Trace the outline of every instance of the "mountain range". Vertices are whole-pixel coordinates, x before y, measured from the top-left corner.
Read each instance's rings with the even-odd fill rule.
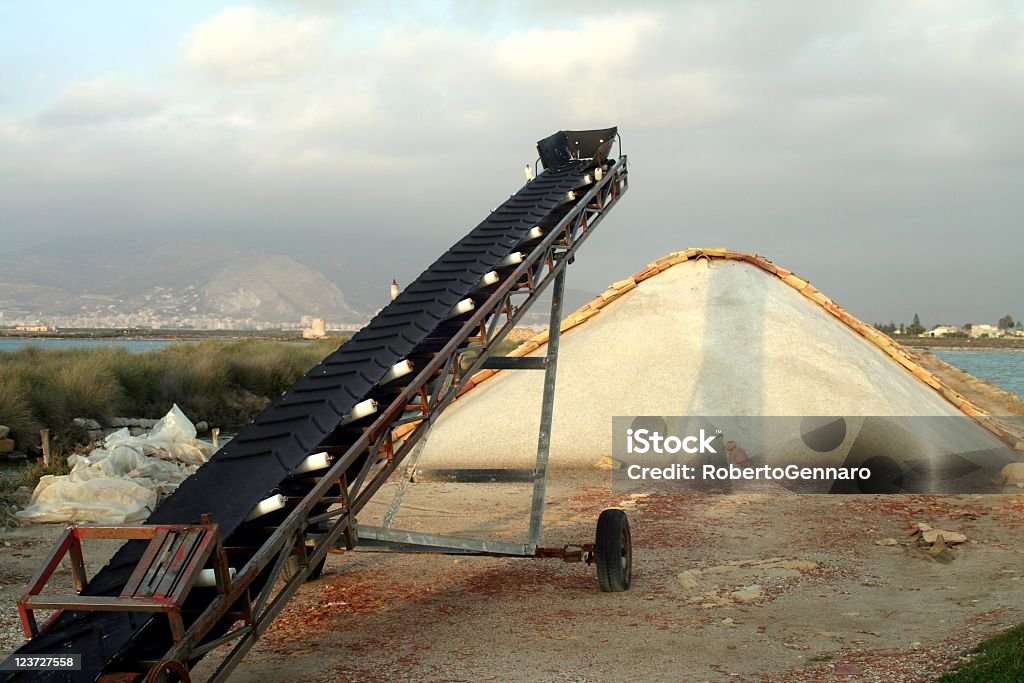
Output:
[[[339,323],[355,323],[366,319],[366,311],[350,303],[337,285],[319,271],[286,255],[198,242],[166,244],[151,248],[128,244],[108,242],[101,247],[94,245],[55,244],[0,256],[0,309],[9,318],[149,314],[161,319],[205,317],[272,322],[294,322],[305,316],[320,316]]]
[[[267,323],[295,323],[305,316],[325,317],[330,323],[363,324],[387,302],[388,284],[393,274],[378,262],[364,257],[345,258],[345,253],[325,250],[319,255],[285,253],[283,247],[241,246],[236,242],[213,242],[197,238],[168,240],[163,243],[142,242],[129,237],[96,239],[84,235],[0,255],[0,323],[15,320],[58,320],[61,326],[121,326],[129,318],[187,326],[190,319],[218,319]],[[566,313],[593,297],[591,292],[566,289]],[[540,304],[525,317],[524,324],[542,325],[547,323],[546,307]],[[366,254],[382,250],[364,244]]]

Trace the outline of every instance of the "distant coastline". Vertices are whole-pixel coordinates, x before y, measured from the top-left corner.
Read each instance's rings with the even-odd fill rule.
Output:
[[[302,341],[301,329],[271,330],[227,330],[108,328],[79,328],[42,332],[27,332],[0,328],[0,339],[35,340],[100,340],[123,341],[164,341],[168,342],[216,340],[222,341],[263,340],[282,341]],[[1024,337],[964,338],[919,337],[915,336],[895,335],[894,339],[904,346],[918,348],[936,348],[954,350],[1024,350]],[[346,338],[352,335],[351,331],[332,331],[327,334],[329,338]]]
[[[945,338],[911,337],[900,335],[895,335],[894,339],[904,346],[918,348],[932,348],[954,350],[965,350],[1024,351],[1024,338],[1018,337],[972,338]]]
[[[234,330],[150,329],[128,328],[114,329],[94,328],[77,328],[43,332],[25,332],[8,329],[0,329],[0,339],[37,340],[112,340],[135,341],[192,341],[215,340],[233,341],[246,340],[283,340],[294,341],[302,339],[301,330]],[[350,336],[351,332],[328,334],[328,336]]]

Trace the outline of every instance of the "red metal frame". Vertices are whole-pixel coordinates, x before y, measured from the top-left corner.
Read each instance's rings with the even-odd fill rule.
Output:
[[[32,639],[65,609],[80,611],[122,611],[159,612],[167,615],[175,642],[179,641],[185,633],[181,612],[184,601],[206,563],[212,557],[218,592],[224,593],[230,590],[231,579],[217,526],[205,519],[202,525],[185,525],[102,526],[94,525],[69,526],[61,535],[46,561],[39,567],[17,605],[26,637]],[[84,539],[148,540],[149,544],[134,572],[118,596],[81,596],[88,583],[81,543]],[[66,596],[42,593],[67,554],[71,556],[71,569],[76,595]],[[35,611],[40,609],[55,610],[40,627],[35,619]]]

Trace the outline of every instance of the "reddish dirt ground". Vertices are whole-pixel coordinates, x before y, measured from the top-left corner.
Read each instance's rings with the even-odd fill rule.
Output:
[[[559,561],[368,554],[333,556],[322,579],[306,584],[234,674],[236,681],[338,680],[499,681],[724,680],[737,681],[927,681],[962,659],[976,642],[1023,620],[1020,550],[1024,535],[1024,501],[1013,495],[913,496],[818,496],[765,493],[627,496],[610,494],[606,473],[560,473],[551,487],[545,545],[590,541],[597,514],[605,506],[621,506],[629,512],[634,531],[635,569],[633,589],[620,595],[599,593],[593,568]],[[412,487],[398,527],[514,540],[523,536],[529,491],[523,486],[419,483]],[[911,535],[917,521],[966,534],[969,540],[933,556]]]

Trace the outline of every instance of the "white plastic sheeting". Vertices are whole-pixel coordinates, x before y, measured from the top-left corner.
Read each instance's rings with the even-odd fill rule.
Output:
[[[126,428],[110,434],[102,445],[86,455],[72,455],[69,459],[72,469],[69,475],[43,477],[35,489],[29,506],[15,514],[23,520],[35,522],[61,522],[115,524],[137,523],[145,520],[162,498],[172,491],[211,456],[212,446],[196,439],[196,428],[175,404],[147,435],[133,437]]]

